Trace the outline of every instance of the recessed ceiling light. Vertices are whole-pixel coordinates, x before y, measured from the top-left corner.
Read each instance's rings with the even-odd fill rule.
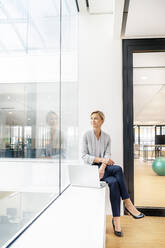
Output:
[[[6,98],[9,100],[12,98],[9,96]]]
[[[147,78],[147,76],[141,76],[141,77],[142,80],[146,80]]]

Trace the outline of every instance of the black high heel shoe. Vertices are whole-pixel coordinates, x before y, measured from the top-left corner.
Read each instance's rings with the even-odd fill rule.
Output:
[[[122,231],[117,231],[115,230],[115,226],[113,218],[112,217],[112,222],[114,233],[116,236],[120,237],[124,236],[123,235]]]
[[[141,213],[138,215],[134,215],[125,207],[126,212],[132,216],[133,218],[138,219],[145,217],[146,216],[142,213]]]

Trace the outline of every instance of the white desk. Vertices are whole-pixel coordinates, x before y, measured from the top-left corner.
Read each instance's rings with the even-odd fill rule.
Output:
[[[105,247],[105,198],[106,188],[98,189],[90,188],[74,187],[70,186],[39,218],[12,244],[11,248],[32,248],[36,247],[43,248],[47,247],[54,248],[101,248]]]

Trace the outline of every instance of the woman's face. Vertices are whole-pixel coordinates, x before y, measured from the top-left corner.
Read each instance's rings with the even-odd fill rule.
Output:
[[[49,126],[57,126],[57,116],[56,115],[52,113],[52,114],[49,115],[47,122]]]
[[[91,124],[93,128],[101,128],[102,125],[104,121],[100,116],[100,115],[96,113],[97,114],[92,114],[91,119]]]

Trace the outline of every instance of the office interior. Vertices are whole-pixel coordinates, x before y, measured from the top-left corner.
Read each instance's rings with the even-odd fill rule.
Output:
[[[70,186],[68,171],[69,164],[78,165],[83,163],[81,159],[81,149],[83,133],[90,128],[90,113],[94,110],[99,109],[103,111],[106,117],[103,129],[110,134],[112,143],[112,159],[123,167],[123,104],[122,39],[165,38],[163,26],[165,22],[164,13],[165,3],[161,0],[154,1],[122,0],[118,1],[110,0],[47,0],[16,0],[12,1],[8,0],[0,2],[0,69],[0,196],[0,248],[13,247],[15,238],[26,234],[22,230],[31,228],[33,221],[42,217],[42,211],[46,212],[50,203],[56,204]],[[165,176],[158,175],[152,168],[152,164],[156,158],[165,157],[165,120],[164,116],[165,72],[165,52],[151,52],[133,53],[133,123],[132,127],[134,134],[134,202],[136,207],[165,208]],[[109,238],[114,235],[108,230],[108,241],[97,247],[115,247]],[[150,18],[156,13],[159,18]],[[65,207],[63,206],[60,211],[65,212]],[[110,208],[107,215],[112,215]],[[124,215],[123,207],[120,215]]]

